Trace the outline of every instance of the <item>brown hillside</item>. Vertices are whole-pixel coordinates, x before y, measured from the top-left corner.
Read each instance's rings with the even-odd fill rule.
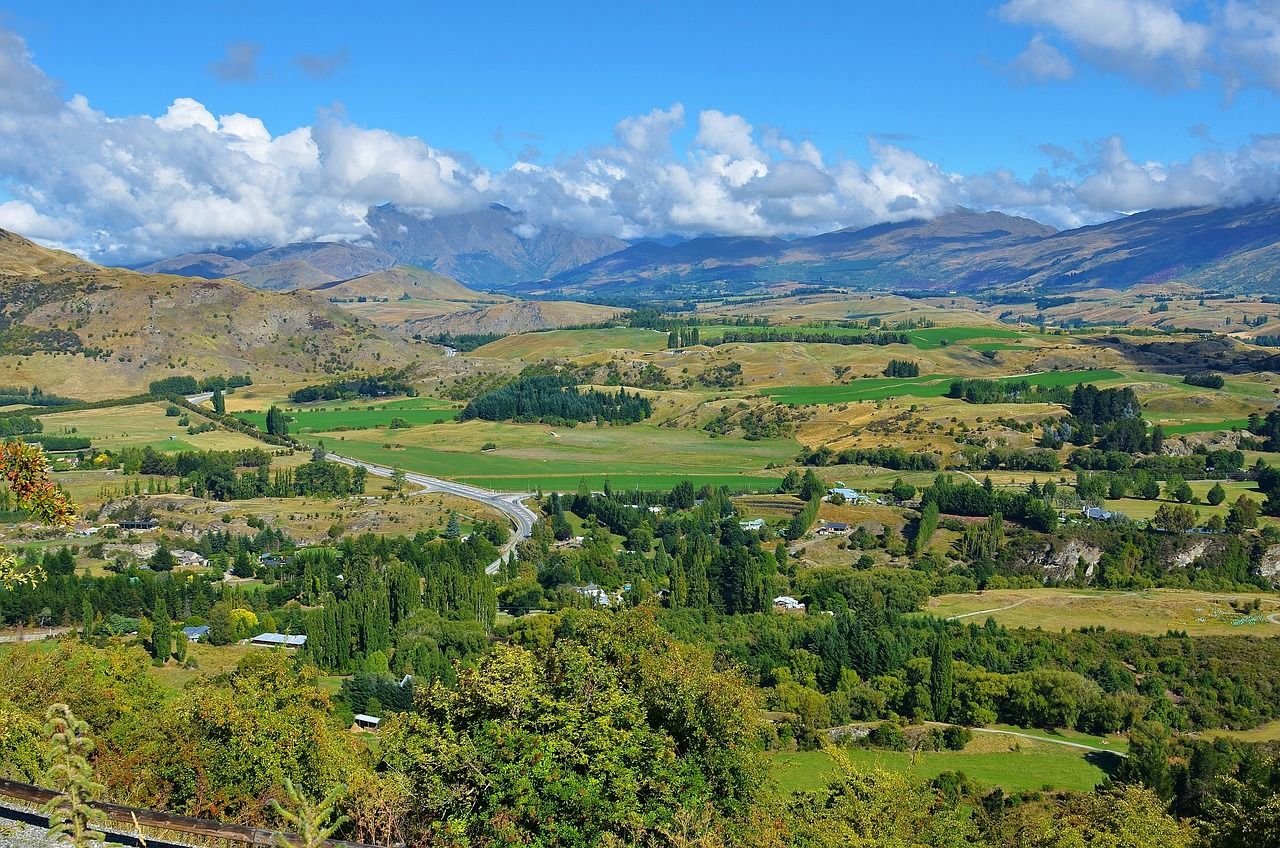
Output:
[[[11,233],[0,231],[0,384],[38,385],[46,391],[86,399],[116,398],[143,390],[151,380],[175,374],[251,373],[256,381],[299,382],[332,374],[406,366],[412,358],[407,349],[375,328],[311,293],[274,293],[254,290],[234,281],[143,274],[121,269],[99,267],[70,254],[46,249]]]

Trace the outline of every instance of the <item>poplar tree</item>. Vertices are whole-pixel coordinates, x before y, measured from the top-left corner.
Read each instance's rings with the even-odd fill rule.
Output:
[[[160,664],[166,663],[172,653],[172,633],[170,617],[163,598],[157,595],[153,612],[152,649],[152,656]]]
[[[939,632],[935,638],[930,661],[930,695],[935,721],[946,721],[950,713],[953,694],[953,654],[948,634],[945,630]]]

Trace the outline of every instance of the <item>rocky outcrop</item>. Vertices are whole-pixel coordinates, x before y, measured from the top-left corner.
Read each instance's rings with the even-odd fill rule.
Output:
[[[1083,576],[1086,580],[1092,577],[1102,554],[1101,548],[1075,540],[1071,540],[1060,546],[1048,544],[1030,550],[1023,555],[1024,563],[1028,566],[1039,569],[1046,583],[1071,581],[1080,576],[1079,571],[1083,568]]]
[[[1272,545],[1266,549],[1259,563],[1257,571],[1260,576],[1275,584],[1280,584],[1280,545]]]

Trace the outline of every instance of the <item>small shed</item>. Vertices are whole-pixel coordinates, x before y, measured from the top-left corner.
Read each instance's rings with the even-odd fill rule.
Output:
[[[380,727],[381,718],[365,714],[354,714],[351,732],[375,731]]]

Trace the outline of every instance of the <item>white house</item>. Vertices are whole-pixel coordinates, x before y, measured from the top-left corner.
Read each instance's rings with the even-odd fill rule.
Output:
[[[759,531],[764,529],[765,525],[765,520],[761,518],[743,521],[739,521],[739,525],[742,529],[750,531]]]
[[[806,605],[793,597],[784,595],[774,598],[773,603],[774,608],[779,610],[794,611],[805,611]]]
[[[573,591],[589,599],[594,603],[600,606],[607,607],[611,605],[611,599],[607,592],[606,592],[594,583],[590,583],[585,586],[579,587],[574,587]]]

